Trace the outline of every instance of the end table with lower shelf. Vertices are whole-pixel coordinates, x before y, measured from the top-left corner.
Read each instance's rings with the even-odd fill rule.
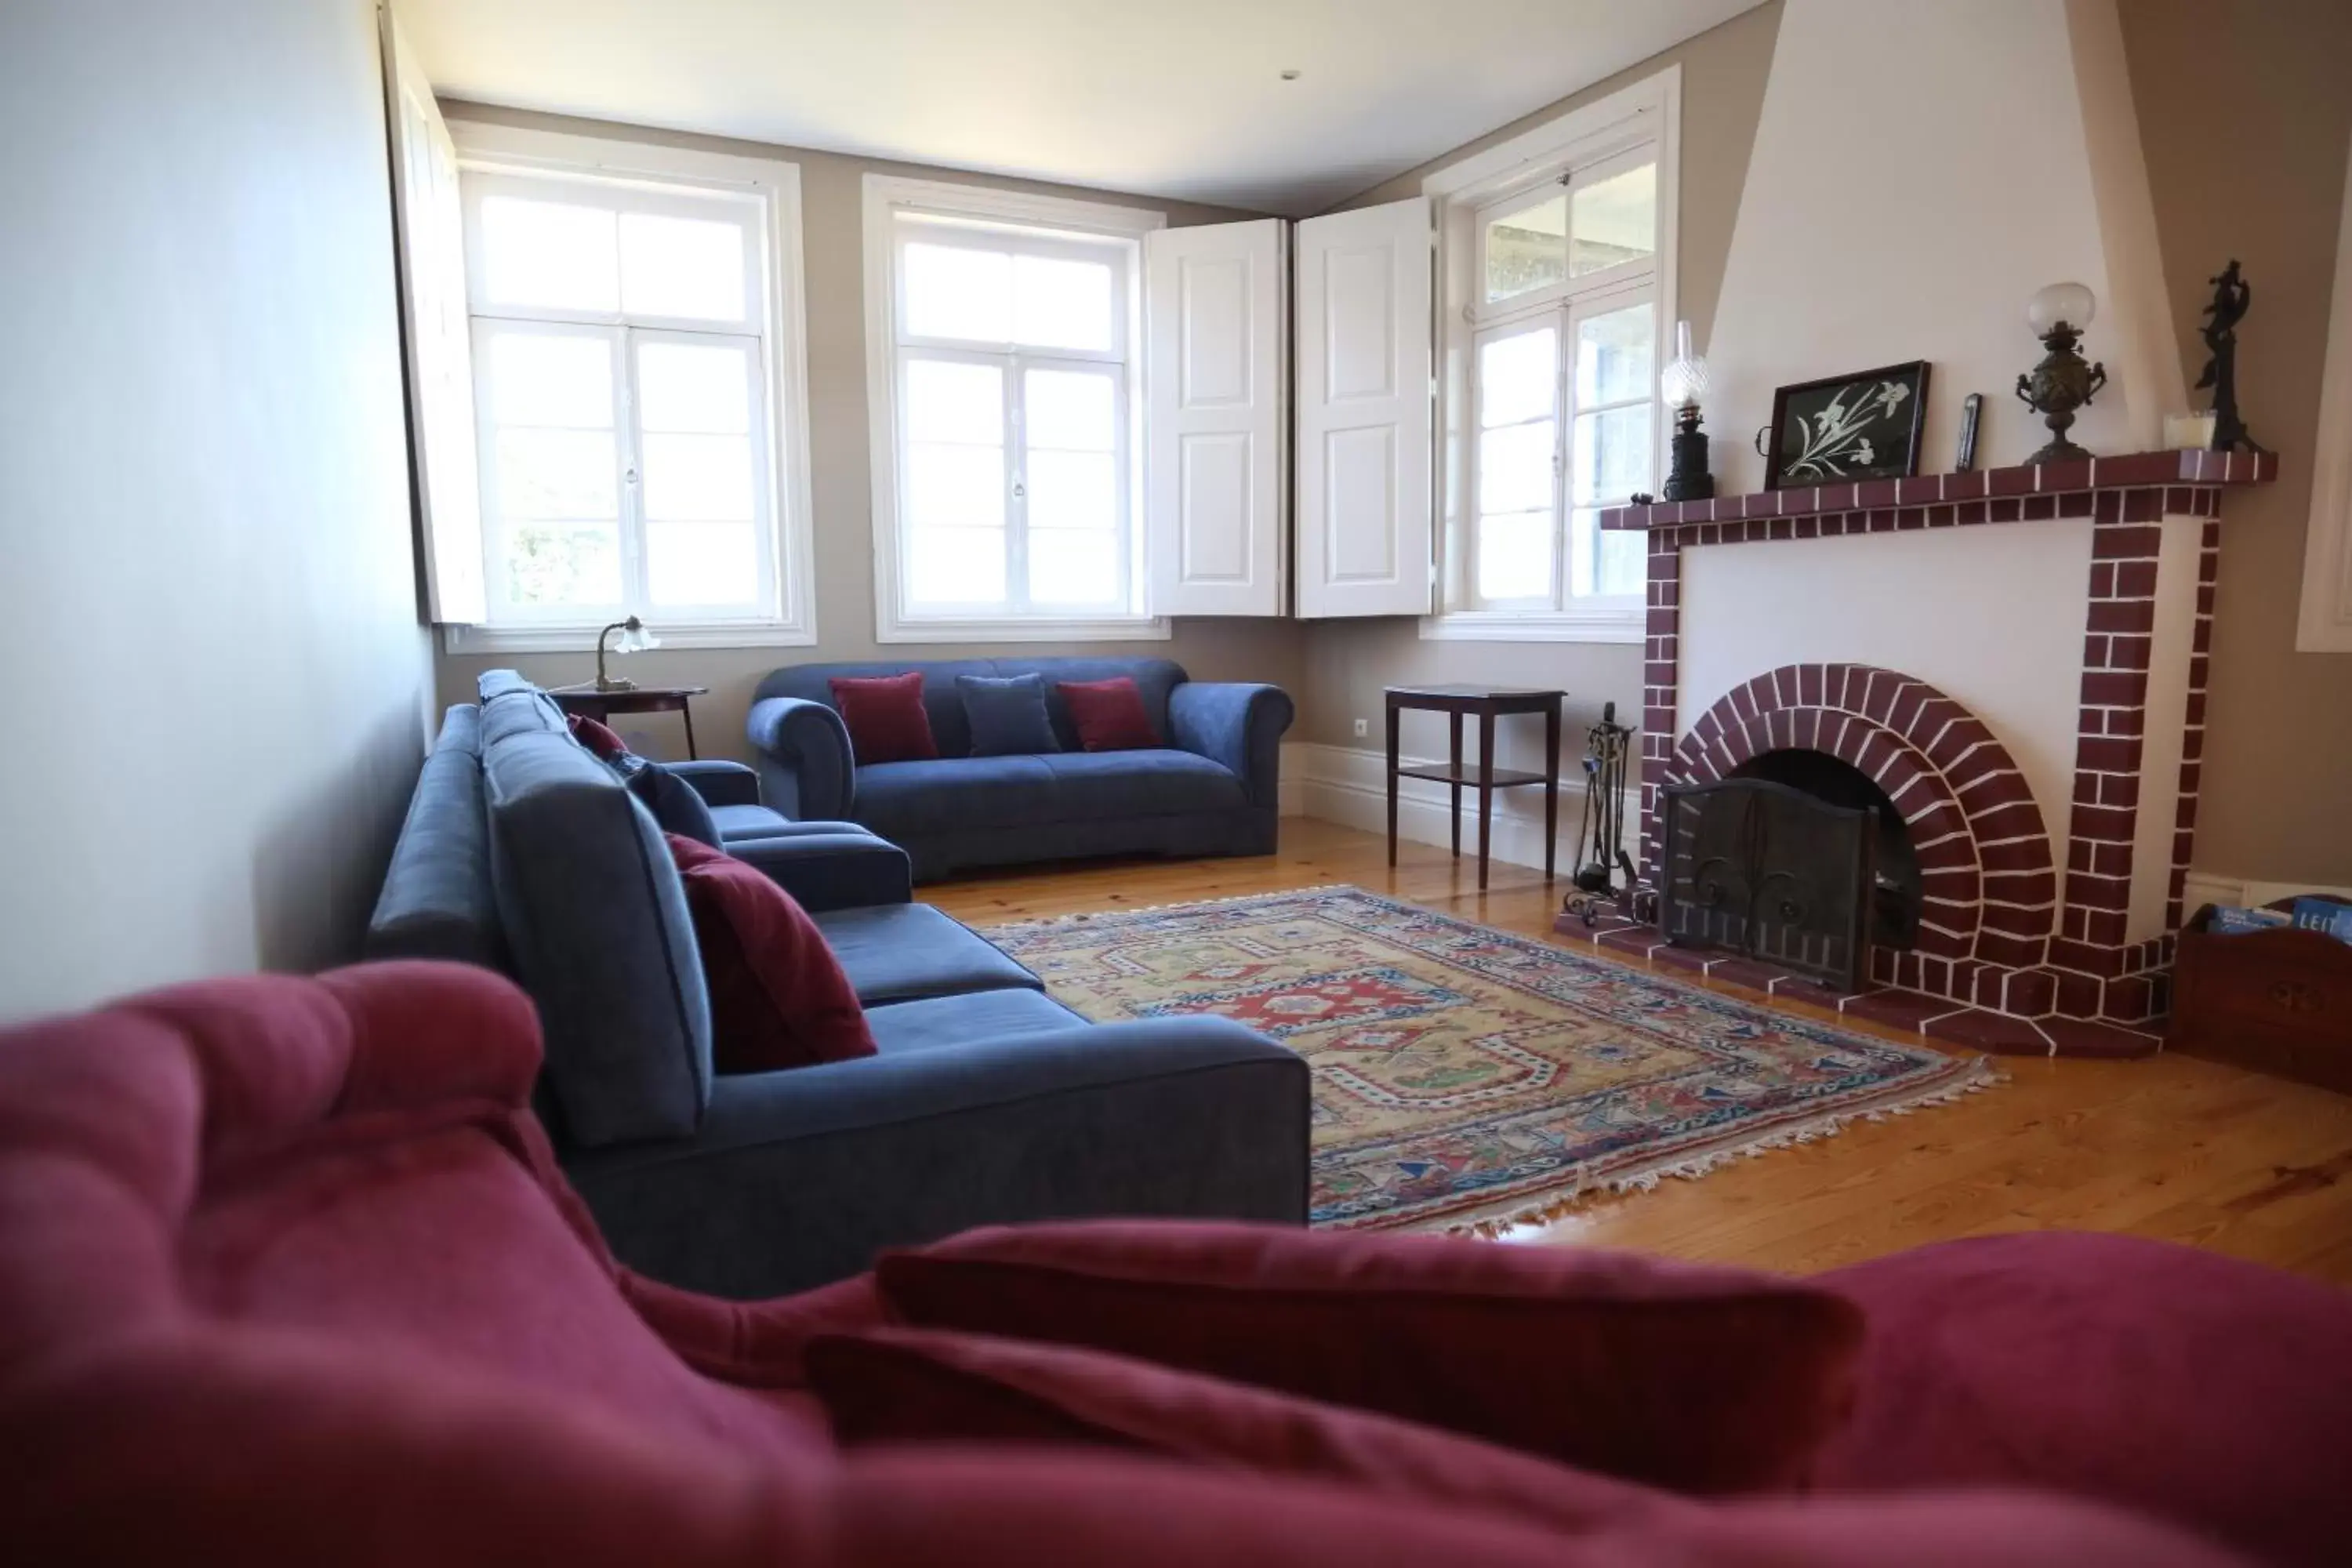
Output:
[[[708,688],[696,686],[598,689],[593,686],[549,689],[547,694],[567,716],[578,714],[605,723],[612,715],[675,711],[681,715],[689,760],[698,758],[690,709],[690,698],[707,693]]]
[[[1461,801],[1465,786],[1478,791],[1478,887],[1484,891],[1488,882],[1494,790],[1542,784],[1545,790],[1545,875],[1548,881],[1555,877],[1559,775],[1563,690],[1496,687],[1471,684],[1443,684],[1386,689],[1388,856],[1391,867],[1397,862],[1400,779],[1410,777],[1448,784],[1452,795],[1452,854],[1461,857]],[[1496,769],[1494,763],[1496,721],[1502,716],[1541,713],[1546,719],[1546,772]],[[1405,710],[1443,711],[1449,716],[1450,763],[1406,768],[1402,763],[1400,717]],[[1478,763],[1475,771],[1464,767],[1464,716],[1479,718]]]

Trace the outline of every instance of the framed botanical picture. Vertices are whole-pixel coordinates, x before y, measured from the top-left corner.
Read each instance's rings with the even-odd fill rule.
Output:
[[[1921,361],[1779,388],[1776,392],[1768,452],[1767,488],[1912,476],[1916,473],[1929,380],[1929,363]]]

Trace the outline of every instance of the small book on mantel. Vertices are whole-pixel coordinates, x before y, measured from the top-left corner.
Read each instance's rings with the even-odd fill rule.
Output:
[[[2352,944],[2352,904],[2317,897],[2303,897],[2296,900],[2292,908],[2292,921],[2296,928],[2316,931]]]
[[[2216,906],[2207,929],[2215,933],[2227,935],[2288,927],[2294,923],[2294,917],[2287,912],[2266,909],[2227,906]]]

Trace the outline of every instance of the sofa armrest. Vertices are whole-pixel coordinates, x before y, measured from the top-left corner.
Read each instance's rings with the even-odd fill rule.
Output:
[[[803,699],[778,697],[754,702],[747,718],[747,737],[755,752],[767,804],[790,818],[846,818],[853,805],[855,779],[854,758],[848,731],[839,714],[825,704]]]
[[[1261,683],[1187,682],[1173,687],[1169,708],[1172,742],[1178,748],[1215,760],[1241,778],[1251,805],[1270,809],[1278,806],[1279,740],[1294,720],[1292,699],[1280,688]]]
[[[710,807],[761,805],[757,772],[741,763],[719,760],[698,760],[662,763],[670,773],[688,782]]]
[[[793,825],[796,827],[830,827],[834,831],[798,831],[727,844],[727,853],[761,869],[811,913],[852,907],[906,903],[911,900],[911,861],[904,849],[873,834],[847,824]]]
[[[1309,1110],[1307,1066],[1297,1055],[1226,1019],[1196,1016],[1055,1030],[718,1080],[697,1136],[578,1153],[566,1167],[617,1254],[632,1267],[673,1285],[744,1300],[784,1293],[857,1273],[883,1248],[922,1244],[978,1225],[1097,1215],[1191,1216],[1300,1222],[1307,1213]]]

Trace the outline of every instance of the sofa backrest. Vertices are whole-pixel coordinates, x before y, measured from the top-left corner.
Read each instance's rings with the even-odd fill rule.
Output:
[[[753,702],[774,697],[792,697],[835,706],[828,683],[832,678],[888,676],[919,670],[924,674],[924,702],[938,748],[943,757],[961,757],[971,753],[971,732],[955,679],[960,673],[1001,678],[1034,673],[1044,677],[1050,717],[1058,741],[1066,751],[1080,748],[1066,704],[1054,689],[1057,681],[1100,681],[1123,676],[1134,679],[1153,725],[1164,740],[1169,734],[1169,700],[1174,687],[1189,679],[1181,666],[1164,658],[1112,657],[885,661],[807,664],[780,668],[764,678],[753,695]]]
[[[472,703],[448,709],[436,743],[423,766],[364,940],[363,953],[369,959],[441,958],[505,972],[509,963],[496,907],[480,757],[480,712]]]
[[[657,825],[612,771],[571,739],[560,710],[537,689],[503,670],[482,677],[481,769],[495,902],[512,970],[538,1006],[545,1038],[547,1084],[571,1141],[584,1146],[693,1134],[710,1093],[711,1038],[707,991],[680,879]]]

